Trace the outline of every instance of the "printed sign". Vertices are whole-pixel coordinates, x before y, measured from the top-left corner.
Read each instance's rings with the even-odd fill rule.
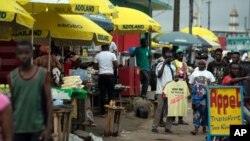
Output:
[[[240,87],[209,87],[208,90],[208,118],[210,133],[209,131],[210,136],[229,136],[230,134],[230,125],[242,125],[243,121],[243,117],[242,108],[243,107],[242,88]]]

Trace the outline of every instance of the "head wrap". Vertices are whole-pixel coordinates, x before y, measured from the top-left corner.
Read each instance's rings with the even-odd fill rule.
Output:
[[[39,49],[40,51],[44,53],[48,53],[49,51],[49,47],[44,45],[42,45]]]

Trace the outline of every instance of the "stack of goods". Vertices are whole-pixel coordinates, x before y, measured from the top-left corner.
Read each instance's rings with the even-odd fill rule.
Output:
[[[80,76],[68,76],[63,78],[63,82],[64,82],[61,86],[62,89],[70,89],[75,88],[79,89],[84,87],[82,84],[82,79],[81,81]]]

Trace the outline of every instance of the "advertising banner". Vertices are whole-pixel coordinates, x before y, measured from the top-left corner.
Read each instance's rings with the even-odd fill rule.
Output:
[[[209,132],[209,136],[229,136],[230,134],[230,125],[242,125],[243,121],[243,112],[242,110],[243,104],[242,87],[225,87],[217,86],[215,87],[208,87],[208,120]]]

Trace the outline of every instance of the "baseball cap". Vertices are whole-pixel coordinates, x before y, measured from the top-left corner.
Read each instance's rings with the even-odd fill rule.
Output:
[[[176,53],[184,53],[184,51],[183,50],[179,48],[179,49],[176,50]]]

